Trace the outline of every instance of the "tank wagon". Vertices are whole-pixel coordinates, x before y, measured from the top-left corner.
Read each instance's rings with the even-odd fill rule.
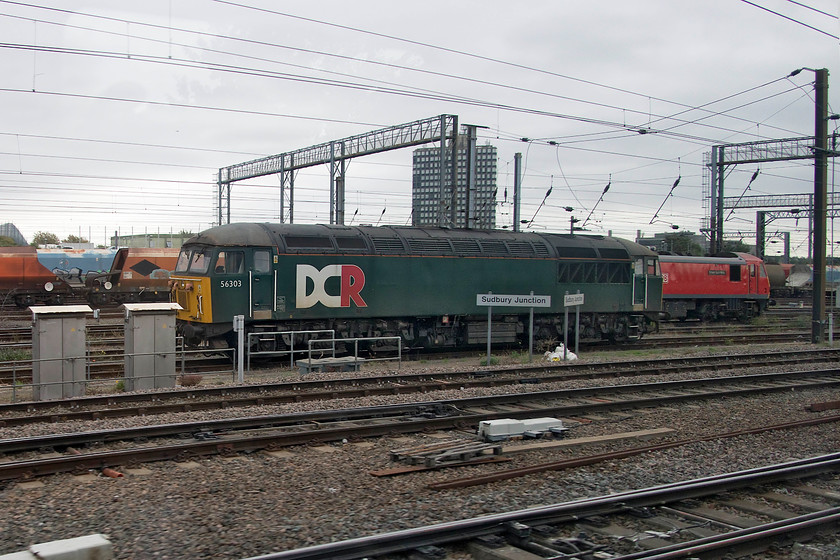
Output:
[[[93,273],[109,269],[116,251],[104,249],[38,249],[28,246],[21,247],[0,247],[0,302],[3,306],[13,303],[22,309],[37,304],[60,305],[71,297],[84,295],[84,282],[87,275]]]
[[[640,245],[613,237],[429,228],[242,223],[213,227],[184,242],[172,278],[173,299],[183,308],[177,312],[178,330],[190,345],[233,346],[232,317],[243,314],[248,333],[334,329],[336,338],[384,336],[400,336],[406,348],[458,347],[486,343],[487,308],[476,306],[478,293],[551,295],[551,308],[534,308],[535,338],[555,341],[563,337],[564,294],[582,292],[586,299],[580,310],[581,341],[638,339],[655,324],[661,310],[661,279],[657,254]],[[528,308],[493,307],[493,343],[521,343],[527,336]],[[288,348],[292,334],[258,336],[261,351]]]
[[[85,283],[87,298],[90,303],[97,306],[111,304],[157,302],[170,300],[169,284],[170,273],[175,267],[179,253],[179,249],[155,248],[120,248],[108,272],[87,276]]]
[[[72,289],[69,283],[39,261],[38,252],[35,247],[0,247],[0,304],[4,307],[12,302],[21,309],[36,304],[46,304],[55,305],[62,304],[66,298],[72,294]]]
[[[813,271],[810,265],[804,264],[773,264],[767,263],[766,267],[770,281],[770,288],[771,296],[777,298],[792,298],[809,296],[812,294],[813,278]]]
[[[663,302],[665,311],[671,319],[713,321],[734,318],[745,321],[761,314],[769,304],[770,283],[762,260],[752,255],[744,253],[726,253],[721,255],[704,257],[669,255],[659,255],[663,282]]]

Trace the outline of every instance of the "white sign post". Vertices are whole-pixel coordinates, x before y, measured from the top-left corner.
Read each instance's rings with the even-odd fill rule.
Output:
[[[578,291],[576,294],[569,294],[567,291],[564,297],[564,305],[565,309],[564,318],[564,362],[567,358],[568,336],[568,308],[574,306],[576,311],[576,321],[575,344],[575,354],[578,354],[579,348],[580,307],[584,302],[584,295]]]
[[[244,383],[244,345],[245,334],[244,315],[237,315],[233,317],[233,330],[238,333],[237,340],[237,347],[236,351],[237,359],[237,381],[240,385]]]
[[[490,292],[486,294],[476,294],[476,306],[488,306],[487,331],[487,365],[490,366],[491,348],[491,339],[492,329],[491,324],[492,310],[492,306],[518,307],[530,307],[529,342],[529,362],[532,358],[533,342],[533,307],[540,307],[545,308],[551,306],[551,295],[534,295],[532,290],[529,295],[497,295]]]

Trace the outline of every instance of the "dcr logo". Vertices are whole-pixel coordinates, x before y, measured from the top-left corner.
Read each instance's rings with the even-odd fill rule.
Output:
[[[296,308],[309,308],[320,302],[327,307],[350,307],[350,300],[354,302],[357,307],[368,307],[360,295],[365,283],[365,275],[361,268],[355,265],[329,265],[320,270],[310,265],[298,264],[296,270]],[[340,277],[340,290],[339,295],[331,295],[326,292],[325,283],[330,277]],[[307,279],[311,279],[314,286],[312,292],[307,294]]]

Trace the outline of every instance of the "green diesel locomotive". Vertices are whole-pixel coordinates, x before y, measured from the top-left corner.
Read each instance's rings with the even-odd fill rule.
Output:
[[[177,314],[179,331],[190,345],[233,346],[233,317],[243,314],[247,333],[283,333],[332,329],[336,338],[400,336],[405,348],[454,348],[487,343],[487,308],[477,305],[481,293],[550,296],[551,307],[534,307],[534,338],[549,343],[563,340],[564,295],[582,293],[585,301],[580,307],[580,341],[639,339],[658,319],[662,306],[662,282],[657,254],[642,246],[616,237],[461,229],[248,223],[212,227],[188,240],[182,247],[175,271],[171,275],[174,300],[183,307]],[[493,304],[493,343],[522,343],[528,339],[529,308]],[[258,337],[260,349],[279,350],[289,347],[290,334],[268,334]]]

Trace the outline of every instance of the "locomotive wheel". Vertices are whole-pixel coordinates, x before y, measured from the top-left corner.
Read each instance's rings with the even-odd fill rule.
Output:
[[[622,319],[616,322],[615,330],[611,334],[610,338],[612,342],[625,342],[628,338],[628,327],[627,323],[625,319]]]
[[[539,336],[535,341],[535,350],[538,352],[553,352],[559,344],[558,340],[556,338],[548,336]]]
[[[716,315],[712,306],[708,304],[704,304],[699,308],[699,312],[701,320],[705,322],[711,322],[716,319]]]

